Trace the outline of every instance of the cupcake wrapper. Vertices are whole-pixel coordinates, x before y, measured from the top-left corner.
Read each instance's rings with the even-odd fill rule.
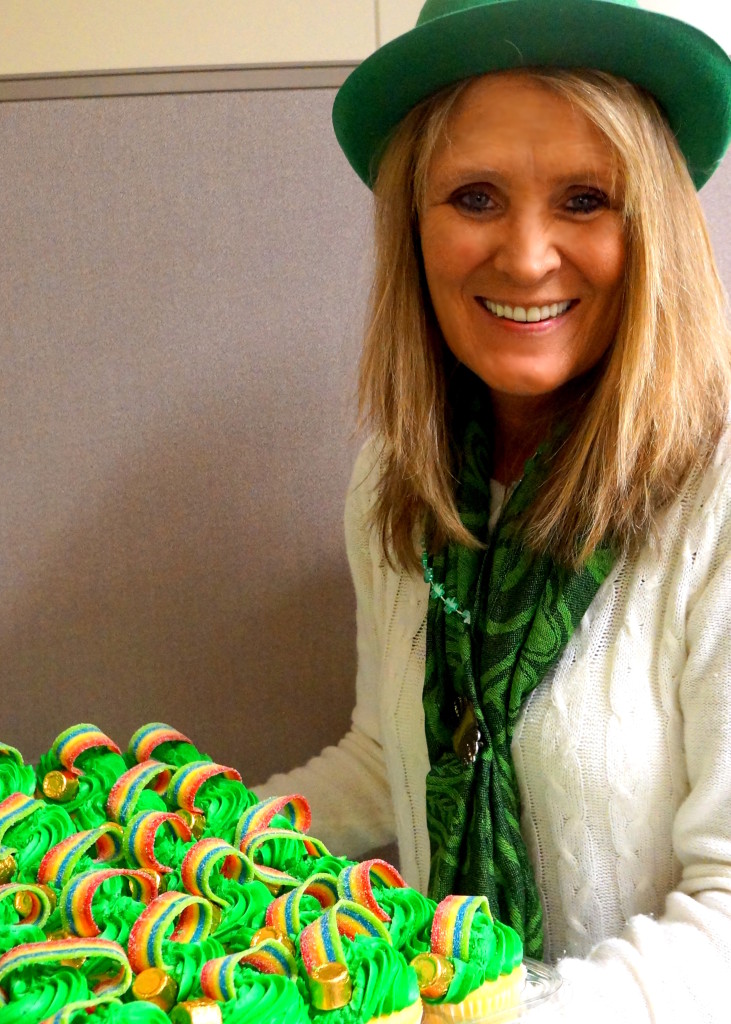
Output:
[[[416,1000],[418,1001],[402,1010],[387,1015],[383,1015],[376,1018],[372,1018],[369,1024],[421,1024],[423,1009],[421,1000]]]

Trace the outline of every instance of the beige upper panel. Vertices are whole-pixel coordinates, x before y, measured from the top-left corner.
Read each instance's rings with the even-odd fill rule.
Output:
[[[359,61],[377,46],[413,27],[424,0],[244,0],[143,0],[8,0],[0,0],[0,76],[159,68]],[[731,50],[731,7],[716,0],[697,0],[689,10],[685,0],[644,0],[644,6],[689,20],[718,39],[727,50]]]
[[[0,75],[16,75],[143,68],[350,61],[361,59],[376,46],[374,0],[204,0],[59,0],[2,0],[0,7]]]

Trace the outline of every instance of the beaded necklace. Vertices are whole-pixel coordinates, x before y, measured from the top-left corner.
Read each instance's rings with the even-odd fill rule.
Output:
[[[424,580],[430,585],[430,593],[444,604],[445,610],[445,614],[449,615],[454,614],[458,615],[464,622],[467,626],[471,625],[471,614],[469,610],[464,610],[460,608],[459,604],[455,598],[446,596],[444,584],[434,581],[434,574],[426,548],[422,553],[421,562],[423,569],[423,574]]]

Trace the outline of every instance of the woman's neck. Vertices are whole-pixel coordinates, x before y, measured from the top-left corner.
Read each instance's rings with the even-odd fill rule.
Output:
[[[497,481],[507,486],[521,477],[526,461],[534,455],[539,445],[549,434],[555,415],[555,396],[517,396],[494,392],[491,396],[493,423],[493,453],[492,474]]]

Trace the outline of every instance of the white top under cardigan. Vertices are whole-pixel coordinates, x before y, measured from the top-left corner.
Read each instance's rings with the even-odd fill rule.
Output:
[[[731,1017],[731,440],[727,431],[710,469],[664,515],[658,537],[631,560],[620,560],[602,586],[552,674],[530,696],[511,745],[522,799],[522,828],[543,900],[546,960],[557,961],[564,977],[558,1020],[575,1024],[607,1020],[646,1024],[725,1024]],[[376,472],[373,447],[365,446],[356,464],[346,502],[346,541],[357,597],[358,656],[357,701],[349,734],[302,768],[270,778],[259,794],[303,792],[313,805],[312,830],[336,853],[359,854],[398,837],[401,869],[408,883],[425,891],[429,873],[429,844],[425,812],[425,778],[428,768],[421,699],[424,674],[427,586],[419,576],[389,570],[366,524]]]

